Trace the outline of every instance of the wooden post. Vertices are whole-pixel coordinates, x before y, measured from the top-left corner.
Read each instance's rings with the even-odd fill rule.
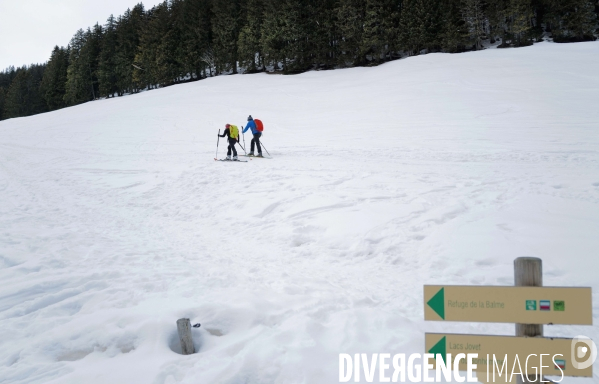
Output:
[[[177,320],[177,327],[183,355],[187,355],[195,353],[195,351],[191,334],[191,326],[190,319],[186,318],[181,319]]]
[[[519,257],[514,260],[514,270],[515,286],[532,286],[539,287],[543,286],[542,275],[542,261],[540,258],[532,257]],[[516,336],[523,337],[543,337],[543,324],[515,324]],[[518,374],[517,379],[517,383],[520,384],[528,382],[539,382],[540,377],[533,375],[528,376],[528,381],[522,381],[522,377]]]

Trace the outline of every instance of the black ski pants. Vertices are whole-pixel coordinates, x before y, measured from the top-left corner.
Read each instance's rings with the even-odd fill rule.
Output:
[[[229,138],[228,141],[229,142],[227,154],[229,157],[231,154],[231,152],[233,152],[233,156],[237,156],[237,152],[235,146],[238,140]]]
[[[254,148],[256,145],[258,153],[261,154],[262,152],[260,141],[259,142],[261,135],[262,137],[262,133],[258,132],[259,133],[253,134],[253,138],[251,141],[251,152],[254,152]]]

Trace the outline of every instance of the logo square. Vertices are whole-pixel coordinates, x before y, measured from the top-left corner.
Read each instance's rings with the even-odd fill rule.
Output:
[[[565,301],[554,301],[554,311],[565,311]]]
[[[526,310],[528,311],[532,311],[537,310],[537,301],[535,300],[526,300]]]
[[[550,300],[540,300],[539,305],[540,303],[540,310],[543,311],[550,311],[551,309],[551,304]]]

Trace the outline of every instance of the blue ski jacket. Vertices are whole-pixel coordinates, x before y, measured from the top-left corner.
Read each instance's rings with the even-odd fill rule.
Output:
[[[257,129],[255,122],[252,120],[248,122],[245,128],[244,127],[242,133],[244,133],[249,129],[251,129],[252,134],[255,134],[260,133]]]

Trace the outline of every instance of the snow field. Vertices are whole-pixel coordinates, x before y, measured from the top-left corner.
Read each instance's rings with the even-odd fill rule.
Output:
[[[598,43],[560,44],[541,43],[525,49],[490,50],[455,55],[432,54],[388,63],[378,67],[314,72],[293,76],[245,75],[219,77],[125,97],[98,101],[42,115],[0,122],[0,383],[327,383],[338,382],[338,353],[423,353],[425,332],[513,334],[513,324],[431,323],[423,322],[422,284],[512,285],[514,257],[532,255],[543,258],[545,286],[590,286],[599,290],[597,251],[599,247],[599,108]],[[240,125],[249,114],[265,122],[264,142],[273,159],[254,159],[246,163],[214,162],[217,130],[227,123]],[[198,353],[189,357],[177,354],[175,321],[184,316],[203,326],[193,330]],[[597,327],[545,326],[545,335],[570,337],[582,334],[599,340]],[[576,383],[599,382],[597,374],[593,379],[566,379]],[[594,319],[599,320],[599,300],[594,295]],[[221,139],[218,157],[224,157],[226,148]]]

